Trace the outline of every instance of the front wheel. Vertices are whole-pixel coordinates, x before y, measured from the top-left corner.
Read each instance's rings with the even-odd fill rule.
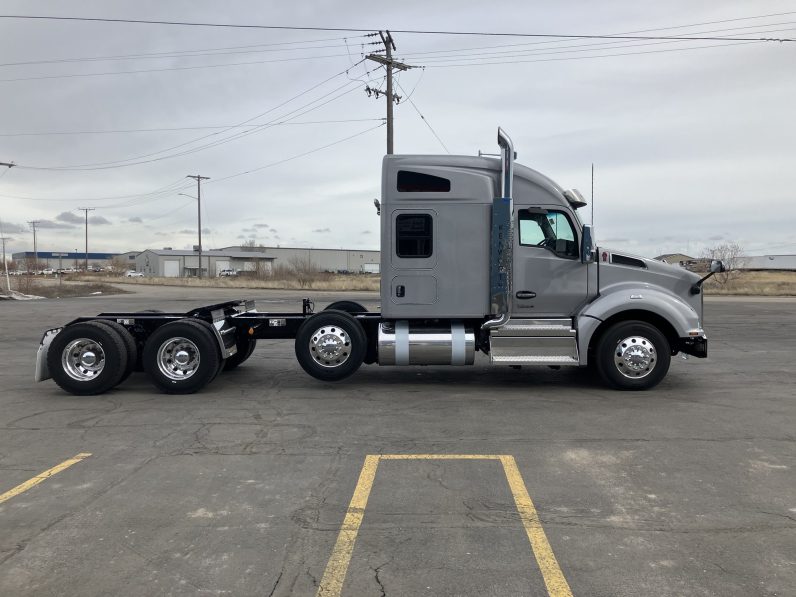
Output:
[[[295,350],[297,359],[302,368],[311,376],[323,381],[339,381],[351,375],[362,365],[367,349],[367,339],[364,331],[358,321],[349,314],[342,311],[326,310],[309,317],[299,328],[295,342]]]
[[[326,311],[332,310],[343,311],[350,314],[363,313],[368,311],[363,305],[354,301],[346,300],[342,300],[331,303],[323,310]]]
[[[608,385],[621,390],[645,390],[655,387],[665,376],[671,363],[671,350],[667,338],[655,327],[643,321],[625,321],[614,324],[603,333],[596,346],[596,365],[601,377]]]

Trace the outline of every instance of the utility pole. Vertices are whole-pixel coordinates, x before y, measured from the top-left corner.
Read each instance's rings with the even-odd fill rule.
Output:
[[[5,252],[6,245],[6,241],[9,240],[7,237],[0,237],[0,241],[2,242],[2,256],[5,272],[5,276],[7,284],[7,289],[9,294],[11,294],[11,290],[10,281],[8,270],[8,265],[6,259],[6,250]]]
[[[8,292],[11,293],[10,281],[8,272],[8,268],[6,260],[5,249],[5,244],[8,237],[0,237],[0,241],[2,241],[2,246],[3,262],[5,270],[5,275],[7,283]],[[16,165],[11,162],[0,162],[0,166],[6,167],[10,169]]]
[[[27,223],[31,226],[33,233],[34,262],[33,270],[34,275],[38,269],[38,263],[37,242],[36,227],[41,221],[28,221]]]
[[[202,243],[201,204],[201,181],[210,179],[208,177],[204,176],[198,175],[188,175],[187,178],[192,178],[196,180],[197,184],[198,230],[198,256],[199,262],[198,273],[198,277],[202,279]]]
[[[385,56],[375,53],[367,54],[366,59],[376,62],[385,66],[387,71],[386,78],[386,82],[387,88],[386,93],[379,90],[366,87],[366,92],[369,96],[374,94],[377,98],[382,94],[386,96],[387,110],[387,154],[393,154],[394,127],[393,126],[393,103],[399,103],[401,98],[393,93],[393,69],[404,71],[415,67],[393,60],[392,53],[396,48],[394,41],[389,31],[384,32],[378,31],[385,49]]]
[[[88,273],[88,215],[89,211],[95,210],[97,208],[78,208],[79,211],[85,211],[85,263],[84,268],[86,273]]]

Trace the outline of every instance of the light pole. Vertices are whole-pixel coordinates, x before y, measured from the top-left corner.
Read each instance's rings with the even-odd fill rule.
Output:
[[[97,208],[78,208],[79,211],[84,211],[85,213],[85,272],[88,273],[88,215],[89,211],[95,210]]]
[[[11,294],[11,290],[10,281],[8,270],[8,264],[6,260],[6,240],[14,240],[4,236],[0,238],[1,243],[2,241],[2,256],[5,272],[5,276],[7,284],[8,293]]]
[[[198,277],[201,278],[202,276],[202,252],[201,229],[201,194],[197,197],[187,194],[183,193],[179,193],[178,195],[188,197],[192,199],[197,200],[198,204],[198,249],[198,260],[199,258]]]
[[[202,247],[201,234],[202,230],[201,223],[201,181],[210,179],[208,177],[204,176],[198,175],[188,175],[187,178],[195,179],[197,183],[197,197],[194,198],[197,200],[198,228],[198,234],[199,248],[198,252],[199,260],[198,277],[202,278]]]

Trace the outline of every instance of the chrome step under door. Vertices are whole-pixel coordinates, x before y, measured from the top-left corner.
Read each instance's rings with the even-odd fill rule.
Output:
[[[517,365],[579,365],[576,331],[570,319],[511,319],[505,326],[492,330],[490,334],[490,359],[492,364]]]

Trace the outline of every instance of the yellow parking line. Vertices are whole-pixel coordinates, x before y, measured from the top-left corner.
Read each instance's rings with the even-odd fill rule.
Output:
[[[382,460],[499,460],[503,457],[499,455],[457,454],[388,454],[378,456]]]
[[[332,553],[321,581],[317,592],[317,596],[336,596],[340,595],[360,525],[362,521],[379,460],[379,455],[367,455],[360,476]]]
[[[446,454],[389,454],[366,456],[354,493],[317,592],[318,597],[336,597],[340,596],[358,533],[380,460],[499,460],[502,464],[514,500],[550,597],[572,597],[572,592],[558,564],[513,456],[508,455]]]
[[[550,597],[572,597],[572,592],[561,570],[543,529],[536,510],[522,478],[513,456],[505,455],[500,457],[513,497],[538,565],[542,574]]]
[[[68,468],[75,464],[92,455],[91,453],[79,453],[73,457],[41,473],[6,492],[0,495],[0,504],[20,494],[37,485],[43,481]]]

